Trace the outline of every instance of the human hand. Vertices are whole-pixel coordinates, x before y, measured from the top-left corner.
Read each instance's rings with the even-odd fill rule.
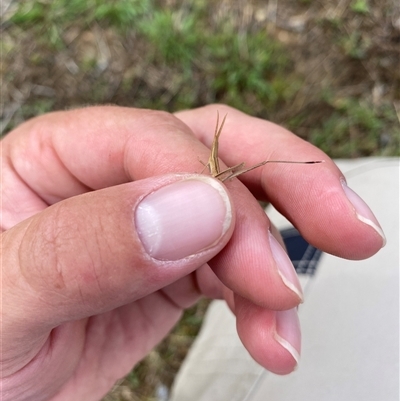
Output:
[[[269,220],[257,203],[256,198],[270,201],[295,224],[308,241],[321,249],[339,256],[354,259],[366,258],[378,251],[383,243],[377,221],[355,194],[341,184],[341,172],[322,152],[279,127],[223,106],[210,106],[205,108],[177,113],[175,117],[165,113],[114,107],[98,107],[49,114],[27,122],[8,135],[2,142],[2,386],[4,400],[97,400],[163,338],[178,320],[183,309],[195,303],[201,295],[226,299],[236,316],[239,335],[252,356],[262,365],[277,373],[289,373],[295,366],[300,347],[300,332],[295,307],[301,300],[301,289],[292,266],[272,235]],[[198,159],[207,161],[214,130],[217,109],[228,117],[220,143],[220,158],[231,166],[244,161],[249,166],[265,159],[306,160],[325,159],[325,163],[311,167],[295,165],[267,165],[222,185],[217,180],[192,174],[200,170]],[[159,224],[153,225],[155,213],[160,217]]]

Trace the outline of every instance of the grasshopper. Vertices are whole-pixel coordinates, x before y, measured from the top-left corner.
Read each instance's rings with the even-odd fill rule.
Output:
[[[322,163],[324,160],[314,161],[290,161],[270,160],[266,160],[259,163],[248,168],[245,168],[245,163],[243,162],[231,167],[221,171],[219,164],[218,154],[219,140],[227,115],[225,115],[220,126],[219,123],[219,114],[217,111],[217,120],[215,132],[210,155],[209,159],[205,167],[209,169],[210,173],[214,178],[218,178],[222,182],[226,180],[231,179],[240,175],[248,172],[264,165],[268,163],[281,163],[304,164],[313,164]]]

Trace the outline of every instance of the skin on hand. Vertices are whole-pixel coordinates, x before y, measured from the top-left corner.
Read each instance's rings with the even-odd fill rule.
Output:
[[[325,154],[280,127],[221,105],[172,114],[160,112],[116,107],[96,107],[48,114],[22,124],[2,141],[2,200],[3,322],[2,383],[5,400],[83,400],[98,399],[104,394],[163,338],[178,320],[183,310],[204,295],[216,298],[224,297],[237,317],[238,334],[254,359],[268,369],[281,374],[289,373],[296,365],[300,350],[300,331],[295,308],[301,301],[301,288],[295,273],[257,199],[270,201],[299,229],[308,241],[323,250],[345,258],[360,259],[371,256],[383,246],[383,240],[379,225],[369,208],[346,186],[341,173]],[[326,160],[322,165],[267,165],[223,184],[212,178],[194,174],[202,170],[198,160],[207,161],[214,131],[217,111],[228,116],[220,141],[219,156],[228,166],[244,162],[249,166],[266,159],[285,160]]]

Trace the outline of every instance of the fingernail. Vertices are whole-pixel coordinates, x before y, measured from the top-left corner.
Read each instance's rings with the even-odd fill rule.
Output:
[[[346,182],[342,178],[341,183],[344,191],[349,201],[350,201],[354,208],[356,215],[359,220],[373,228],[382,238],[382,248],[386,243],[386,238],[384,233],[378,221],[369,207],[353,190],[348,187]]]
[[[301,343],[301,335],[300,324],[296,308],[276,312],[276,329],[274,337],[278,343],[290,353],[298,365],[300,359]]]
[[[135,215],[135,222],[138,234],[147,253],[155,259],[166,260],[178,260],[200,252],[216,243],[228,229],[232,220],[232,212],[229,197],[223,186],[216,180],[206,177],[192,177],[163,187],[145,197],[138,205]]]
[[[303,294],[300,282],[298,278],[297,274],[291,261],[289,257],[285,251],[281,246],[274,236],[269,231],[269,240],[272,253],[280,276],[284,284],[298,296],[301,302],[303,302]]]

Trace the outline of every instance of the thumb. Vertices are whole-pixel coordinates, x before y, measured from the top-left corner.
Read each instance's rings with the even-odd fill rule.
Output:
[[[234,215],[227,190],[218,180],[202,175],[184,175],[172,174],[138,181],[85,194],[65,200],[22,222],[2,234],[3,288],[3,357],[10,339],[18,332],[18,338],[24,338],[23,331],[30,337],[35,331],[40,336],[43,332],[68,321],[75,320],[110,310],[138,299],[171,283],[188,274],[206,263],[224,247],[232,234],[234,226]]]

